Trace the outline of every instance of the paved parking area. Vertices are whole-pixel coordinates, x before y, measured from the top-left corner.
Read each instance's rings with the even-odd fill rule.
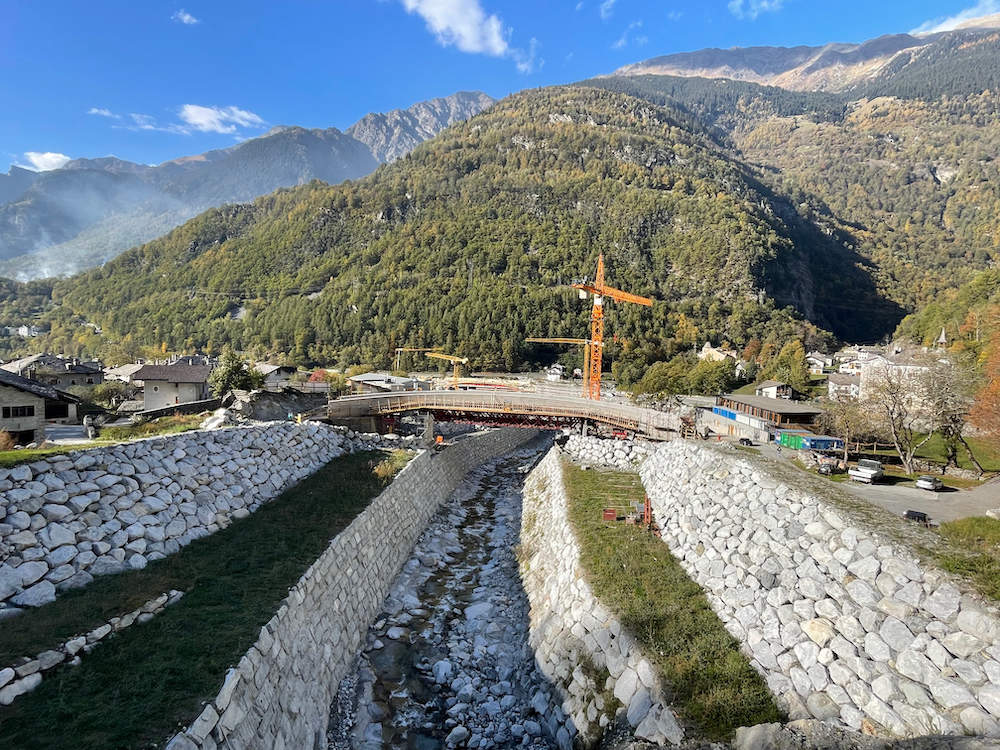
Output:
[[[872,485],[849,481],[835,483],[849,493],[898,515],[903,515],[908,509],[926,513],[932,520],[944,522],[972,516],[982,516],[989,510],[1000,508],[1000,478],[975,488],[966,490],[945,489],[939,492],[931,492],[911,487],[876,484]],[[786,451],[779,454],[773,445],[756,445],[761,454],[777,460],[786,460],[794,454]]]

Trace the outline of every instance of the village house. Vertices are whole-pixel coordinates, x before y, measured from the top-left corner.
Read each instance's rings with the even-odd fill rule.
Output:
[[[266,388],[270,387],[281,388],[289,386],[292,378],[297,373],[297,368],[289,365],[275,365],[264,362],[256,362],[253,367],[255,371],[264,376],[263,386]]]
[[[0,431],[9,433],[17,446],[44,441],[46,422],[66,423],[76,421],[79,399],[69,394],[62,393],[48,385],[16,375],[0,368]]]
[[[826,369],[832,367],[834,359],[830,356],[819,352],[814,351],[807,354],[805,360],[810,374],[817,375],[822,375]]]
[[[143,367],[143,363],[132,363],[104,369],[105,380],[114,381],[118,381],[138,387],[142,387],[142,381],[134,379],[135,373]]]
[[[100,385],[104,380],[103,368],[98,361],[82,361],[76,358],[70,358],[49,354],[35,354],[2,365],[2,369],[19,376],[61,389],[65,389],[72,386]]]
[[[697,355],[699,360],[707,360],[715,362],[720,362],[729,359],[738,360],[738,353],[734,350],[713,347],[711,343],[707,341]]]
[[[803,395],[790,385],[781,381],[771,380],[765,380],[755,386],[755,395],[775,399],[796,399]]]
[[[133,378],[143,381],[143,404],[146,411],[164,408],[174,405],[207,400],[209,396],[208,378],[213,368],[206,365],[198,365],[176,364],[177,365],[145,365],[133,374]]]
[[[878,383],[887,379],[905,381],[912,380],[929,369],[929,365],[926,361],[902,354],[893,354],[874,357],[866,361],[860,371],[859,388],[859,398],[866,399],[870,397]]]
[[[839,401],[851,399],[858,399],[860,395],[860,375],[856,375],[835,373],[830,373],[827,379],[828,397],[832,400]]]

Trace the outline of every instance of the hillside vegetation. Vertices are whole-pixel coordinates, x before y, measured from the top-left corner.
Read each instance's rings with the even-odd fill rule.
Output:
[[[72,348],[72,319],[95,321],[111,339],[131,334],[134,341],[177,349],[200,347],[216,352],[225,344],[264,353],[289,353],[297,362],[387,362],[396,345],[438,345],[472,358],[472,366],[517,368],[533,355],[520,341],[530,335],[580,335],[587,327],[588,310],[567,283],[591,272],[603,250],[613,283],[659,300],[652,310],[615,307],[609,329],[626,342],[608,352],[647,363],[670,356],[687,343],[675,331],[682,312],[697,328],[697,337],[743,344],[752,339],[802,337],[810,347],[829,341],[828,329],[843,336],[877,337],[892,329],[901,313],[879,297],[862,258],[808,221],[709,138],[687,127],[688,115],[631,97],[587,88],[561,88],[518,94],[445,133],[362,181],[336,186],[315,183],[212,211],[94,271],[57,283],[52,296],[60,306],[53,341]],[[863,315],[840,309],[848,294],[864,308]]]

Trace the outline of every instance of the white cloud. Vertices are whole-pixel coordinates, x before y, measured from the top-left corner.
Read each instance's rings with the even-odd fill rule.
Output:
[[[581,0],[577,3],[574,10],[578,12],[582,10],[584,6],[584,2]]]
[[[92,107],[87,112],[87,114],[92,115],[115,119],[120,119],[120,115],[118,115],[106,108]]]
[[[666,15],[667,20],[672,21],[679,21],[684,15],[682,11],[678,11],[674,10],[675,11],[669,11]]]
[[[155,118],[149,115],[137,113],[130,113],[129,116],[133,123],[133,128],[140,130],[154,130],[161,129],[156,124]]]
[[[619,39],[614,42],[611,46],[612,49],[621,49],[626,47],[629,43],[629,35],[634,31],[642,27],[643,23],[640,19],[629,24],[624,31]],[[639,36],[632,41],[638,46],[645,44],[648,39],[644,36]]]
[[[265,121],[254,113],[234,106],[224,107],[184,104],[179,111],[180,119],[189,127],[202,132],[235,133],[238,127],[259,127],[265,125]]]
[[[401,0],[405,9],[422,17],[441,45],[446,46],[454,45],[463,52],[485,54],[497,57],[508,55],[509,48],[502,22],[496,14],[487,15],[478,0]]]
[[[37,171],[47,171],[60,168],[70,161],[71,157],[60,153],[52,152],[36,152],[30,151],[24,153],[24,157],[30,163],[20,166]]]
[[[729,11],[737,18],[755,20],[761,13],[778,11],[782,8],[783,0],[731,0],[728,4]]]
[[[599,7],[599,13],[601,18],[605,20],[611,17],[616,0],[604,0]]]
[[[538,58],[537,52],[540,45],[537,39],[533,37],[530,41],[528,50],[512,49],[511,55],[519,72],[529,74],[541,69],[544,65],[544,59]]]
[[[927,21],[911,31],[912,34],[922,34],[953,30],[966,21],[990,14],[1000,13],[1000,0],[980,0],[976,4],[950,17],[939,17]]]
[[[185,25],[195,25],[201,22],[195,17],[182,8],[181,8],[172,15],[170,19]]]

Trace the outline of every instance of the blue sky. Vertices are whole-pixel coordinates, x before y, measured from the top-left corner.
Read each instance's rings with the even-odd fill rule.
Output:
[[[1000,0],[839,0],[532,0],[239,0],[92,0],[0,0],[0,170],[7,163],[45,169],[60,165],[67,157],[115,156],[148,164],[229,145],[279,124],[345,128],[366,112],[387,110],[460,90],[481,90],[498,97],[521,89],[574,81],[657,55],[708,47],[820,44],[830,41],[855,41],[947,22],[954,17],[1000,11]]]

